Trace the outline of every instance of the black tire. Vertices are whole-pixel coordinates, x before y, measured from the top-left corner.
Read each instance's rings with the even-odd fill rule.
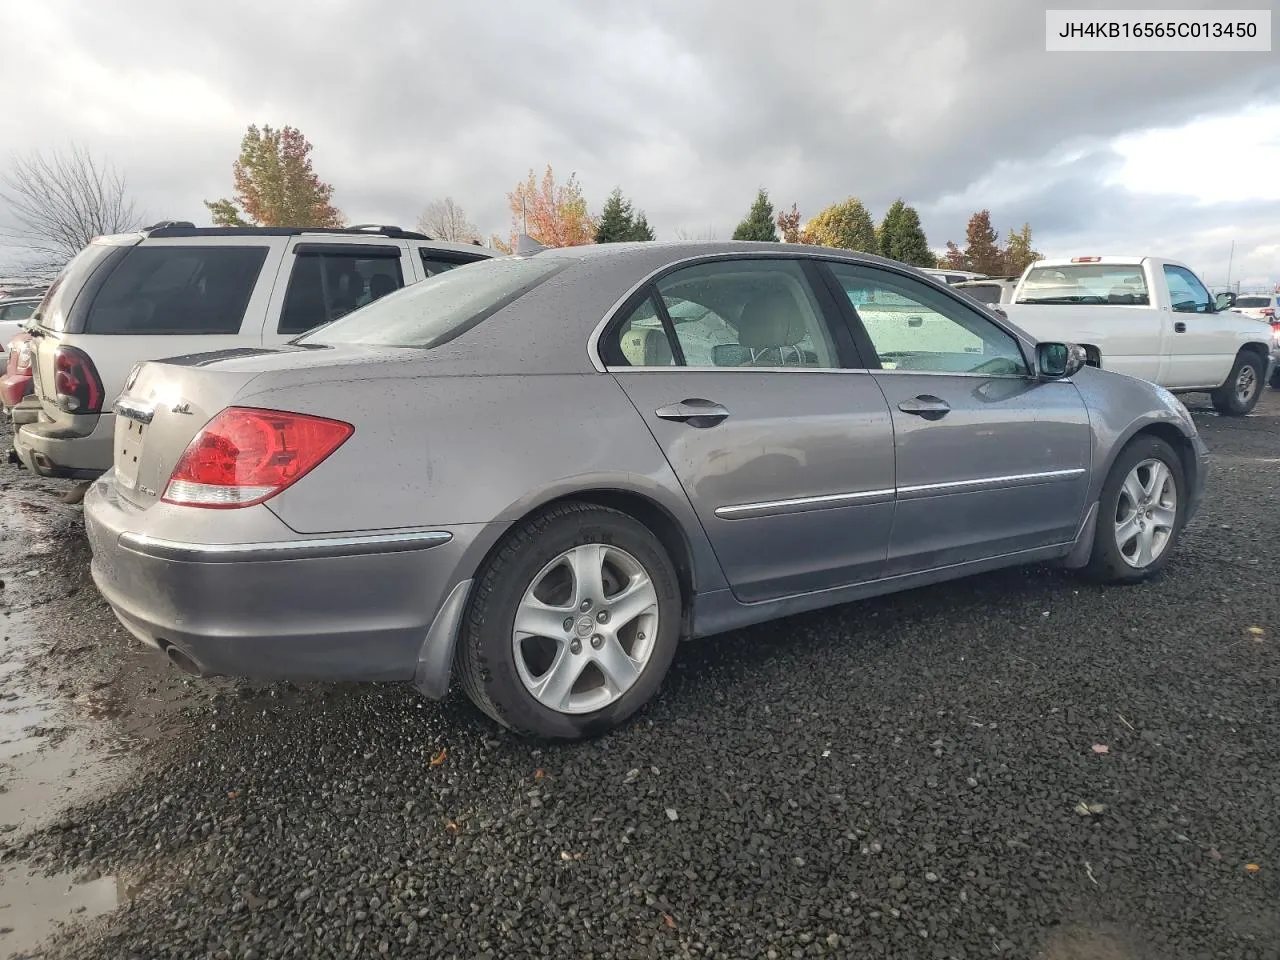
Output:
[[[1178,455],[1168,443],[1154,435],[1144,434],[1133,439],[1118,455],[1102,489],[1091,557],[1081,574],[1088,579],[1098,582],[1118,584],[1137,583],[1153,577],[1162,570],[1176,549],[1185,521],[1188,493],[1183,466]],[[1136,567],[1125,559],[1117,542],[1116,525],[1121,504],[1122,487],[1131,471],[1146,460],[1159,460],[1170,470],[1176,494],[1176,512],[1172,530],[1167,541],[1154,561],[1142,567]]]
[[[1244,351],[1238,356],[1226,381],[1211,394],[1213,405],[1220,414],[1230,416],[1244,416],[1251,412],[1257,404],[1263,390],[1266,365],[1259,356],[1251,351]],[[1242,395],[1241,380],[1246,367],[1252,372],[1251,391],[1247,396]]]
[[[1270,386],[1274,389],[1280,389],[1280,364],[1278,364],[1273,371],[1270,380]]]
[[[581,503],[564,503],[524,521],[509,532],[478,574],[457,646],[455,668],[464,692],[483,713],[517,733],[550,739],[573,740],[601,734],[620,726],[655,695],[670,665],[681,635],[682,605],[677,572],[659,540],[646,527],[628,515],[612,509]],[[627,552],[641,564],[653,584],[658,598],[658,627],[650,655],[635,683],[613,702],[593,713],[567,714],[544,706],[528,691],[517,670],[513,642],[514,619],[524,594],[542,570],[567,549],[590,543],[609,544]]]

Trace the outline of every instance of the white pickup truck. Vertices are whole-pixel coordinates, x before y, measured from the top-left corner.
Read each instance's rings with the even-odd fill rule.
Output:
[[[1037,261],[1024,271],[1008,303],[1000,306],[1014,324],[1041,340],[1074,342],[1084,347],[1092,365],[1156,383],[1176,393],[1209,392],[1216,410],[1227,415],[1245,415],[1254,408],[1269,378],[1273,361],[1271,326],[1230,310],[1234,298],[1224,293],[1214,297],[1186,264],[1155,257],[1091,256]]]

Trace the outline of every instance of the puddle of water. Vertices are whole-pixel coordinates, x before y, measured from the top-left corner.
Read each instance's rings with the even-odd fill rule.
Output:
[[[10,840],[55,821],[68,805],[84,799],[127,771],[127,762],[116,752],[92,741],[92,731],[79,723],[68,725],[55,694],[42,692],[21,668],[44,651],[44,641],[31,612],[10,607],[0,615],[0,637],[5,637],[0,664],[0,828]],[[126,897],[122,883],[113,876],[78,884],[68,875],[47,876],[16,863],[0,869],[0,957],[35,947],[62,923],[80,921],[109,911]]]
[[[110,911],[129,898],[132,891],[117,877],[105,876],[89,882],[76,883],[66,875],[45,876],[16,865],[3,868],[0,872],[0,936],[0,950],[7,957],[36,947],[68,920],[83,921]]]

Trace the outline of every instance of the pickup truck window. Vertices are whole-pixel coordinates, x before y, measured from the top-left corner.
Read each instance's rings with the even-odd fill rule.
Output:
[[[1202,313],[1213,312],[1213,300],[1195,275],[1185,268],[1171,265],[1164,265],[1164,274],[1169,288],[1173,312]]]
[[[1017,299],[1017,303],[1062,304],[1100,304],[1149,306],[1150,299],[1142,268],[1138,265],[1096,264],[1072,264],[1032,268],[1024,280]]]

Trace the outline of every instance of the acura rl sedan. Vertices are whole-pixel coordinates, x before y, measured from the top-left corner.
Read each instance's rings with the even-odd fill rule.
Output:
[[[115,464],[84,499],[96,582],[123,625],[192,675],[411,682],[428,697],[442,697],[454,681],[495,721],[530,735],[573,739],[616,727],[654,696],[681,640],[1019,563],[1055,561],[1094,579],[1125,584],[1155,575],[1168,561],[1202,496],[1207,453],[1184,406],[1161,387],[1084,365],[1082,350],[1067,343],[1036,343],[994,311],[913,268],[871,256],[808,246],[744,243],[639,243],[547,250],[470,265],[412,285],[278,348],[228,350],[139,365],[116,403]]]

